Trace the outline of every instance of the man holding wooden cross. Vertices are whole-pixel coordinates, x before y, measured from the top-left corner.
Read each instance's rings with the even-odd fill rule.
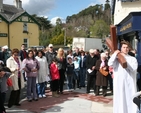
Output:
[[[116,37],[116,28],[113,26],[111,26],[111,35],[112,41],[109,39],[106,40],[107,44],[111,50],[112,50],[113,54],[109,60],[108,65],[113,67],[113,72],[114,76],[113,81],[114,92],[113,99],[113,113],[137,113],[137,107],[133,102],[133,96],[136,92],[136,76],[137,68],[138,64],[136,58],[132,57],[133,56],[128,55],[130,45],[129,42],[123,41],[121,43],[121,51],[117,50]]]

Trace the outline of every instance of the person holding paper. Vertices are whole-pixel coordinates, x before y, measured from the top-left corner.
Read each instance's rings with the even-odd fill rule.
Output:
[[[94,54],[95,50],[91,49],[89,50],[89,54],[86,59],[86,63],[87,75],[87,84],[86,93],[90,93],[90,89],[93,81],[94,81],[93,86],[94,91],[96,91],[95,83],[96,79],[96,72],[95,68],[96,62],[98,59],[96,55]]]
[[[121,43],[121,52],[118,50],[116,50],[109,60],[108,65],[112,67],[113,67],[113,72],[114,76],[113,83],[114,88],[113,89],[114,93],[113,98],[113,113],[137,113],[137,106],[133,103],[132,98],[134,94],[135,94],[137,90],[136,85],[136,80],[137,68],[138,64],[136,58],[129,55],[128,54],[130,45],[129,42],[123,41]],[[117,56],[120,52],[123,55],[127,62],[127,68],[123,68],[119,62],[118,61]]]
[[[8,59],[6,63],[7,67],[11,70],[12,74],[10,77],[12,81],[13,87],[12,85],[12,89],[8,103],[8,107],[12,107],[14,105],[20,106],[20,102],[19,104],[20,98],[20,91],[23,87],[24,89],[24,79],[21,72],[21,61],[18,55],[19,54],[19,50],[15,48],[15,49],[12,50],[12,56]]]

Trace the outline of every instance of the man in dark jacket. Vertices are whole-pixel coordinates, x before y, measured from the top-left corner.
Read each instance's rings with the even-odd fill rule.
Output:
[[[81,54],[78,47],[77,47],[74,54],[73,55],[74,57],[78,56],[82,55]]]
[[[19,55],[22,62],[26,57],[27,59],[27,52],[25,50],[25,45],[23,44],[21,45],[21,49],[19,53]]]
[[[92,49],[89,50],[89,55],[87,56],[86,61],[87,75],[87,86],[86,93],[90,93],[91,84],[93,83],[93,88],[95,92],[96,90],[94,89],[96,89],[95,85],[96,77],[96,72],[95,68],[96,62],[98,58],[97,57],[94,53],[94,50]]]
[[[49,69],[50,69],[50,65],[51,65],[53,59],[56,58],[57,53],[53,50],[53,44],[49,44],[48,48],[49,46],[49,50],[48,53],[47,51],[45,55],[47,60]],[[50,83],[50,89],[52,90],[51,80]]]
[[[21,61],[23,61],[26,57],[27,59],[27,52],[25,50],[25,44],[22,44],[21,47],[21,51],[20,49],[19,54]],[[25,72],[21,73],[23,74],[24,80],[25,82],[26,80]]]
[[[48,48],[49,46],[49,50],[48,53],[47,51],[45,55],[49,66],[49,68],[51,63],[52,63],[53,58],[55,58],[57,54],[53,49],[53,44],[49,44]]]

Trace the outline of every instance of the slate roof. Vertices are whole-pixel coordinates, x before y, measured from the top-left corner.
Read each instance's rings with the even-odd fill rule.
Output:
[[[4,12],[0,12],[0,15],[4,17],[8,22],[10,22],[25,12],[25,10],[16,8],[14,5],[3,4],[3,8]]]

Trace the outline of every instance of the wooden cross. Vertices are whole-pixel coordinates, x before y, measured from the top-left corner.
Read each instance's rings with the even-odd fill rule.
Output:
[[[113,25],[110,26],[111,38],[106,38],[106,42],[109,48],[110,48],[112,52],[113,54],[116,49],[117,51],[117,44],[116,31],[116,27]],[[127,64],[126,60],[122,54],[120,53],[117,55],[119,63],[121,64],[123,68],[127,68]]]

